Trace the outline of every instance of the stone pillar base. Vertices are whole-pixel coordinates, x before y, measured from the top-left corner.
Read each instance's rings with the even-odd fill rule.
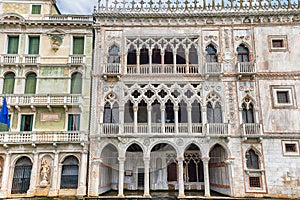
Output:
[[[150,197],[152,196],[149,194],[144,194],[143,197],[151,198]]]
[[[7,196],[7,190],[0,190],[0,198],[6,198]]]
[[[185,194],[179,194],[178,197],[185,197]]]
[[[124,194],[118,194],[117,197],[121,197],[121,198],[125,197]]]
[[[52,189],[51,189],[50,188],[48,196],[53,197],[59,196],[58,195],[58,190]]]

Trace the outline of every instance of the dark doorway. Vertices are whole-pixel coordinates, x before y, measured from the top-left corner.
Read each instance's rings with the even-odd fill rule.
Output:
[[[144,168],[139,168],[138,171],[138,188],[144,188],[144,179],[145,173],[144,172]]]

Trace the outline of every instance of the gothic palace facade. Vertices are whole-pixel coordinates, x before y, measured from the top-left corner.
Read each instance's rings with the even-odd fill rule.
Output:
[[[126,191],[142,191],[142,196],[148,198],[154,190],[176,191],[179,197],[209,197],[216,192],[232,197],[264,197],[295,198],[300,197],[300,83],[299,57],[300,11],[299,2],[290,0],[234,1],[217,0],[209,1],[171,1],[151,0],[147,1],[99,0],[92,15],[61,15],[53,0],[39,0],[25,1],[3,0],[0,4],[1,16],[0,29],[1,61],[0,80],[1,100],[6,97],[11,123],[9,132],[4,126],[0,135],[0,197],[63,196],[83,196],[96,197],[113,190],[120,199],[127,195]]]

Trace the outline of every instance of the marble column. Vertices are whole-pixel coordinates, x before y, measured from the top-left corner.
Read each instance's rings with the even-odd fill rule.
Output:
[[[80,172],[79,182],[79,186],[77,190],[77,195],[84,196],[86,193],[86,181],[87,165],[87,151],[88,150],[84,149],[81,155]]]
[[[134,105],[133,107],[134,115],[134,133],[137,133],[138,131],[138,105]]]
[[[124,157],[120,157],[118,158],[119,162],[119,184],[118,193],[118,197],[124,197],[123,189],[124,185],[124,169],[125,159]]]
[[[162,133],[165,133],[165,108],[166,110],[165,105],[161,105],[160,107],[161,111],[161,127],[162,131],[161,129]]]
[[[55,152],[54,157],[53,165],[52,168],[53,166],[52,179],[52,187],[51,187],[49,192],[49,196],[57,196],[58,194],[58,179],[59,163],[59,156],[58,152]]]
[[[235,178],[233,166],[234,160],[234,158],[227,158],[225,161],[225,162],[227,165],[228,176],[230,188],[230,196],[234,196],[234,182]]]
[[[201,159],[203,163],[204,177],[205,192],[204,196],[206,197],[210,197],[210,186],[209,171],[209,162],[210,158],[208,157],[204,157]]]
[[[97,197],[98,195],[99,178],[99,167],[100,161],[98,160],[94,160],[90,162],[91,164],[90,178],[89,183],[89,189],[88,196]]]
[[[35,152],[33,153],[34,157],[33,155],[33,161],[31,173],[30,184],[29,189],[27,193],[27,194],[32,195],[34,195],[36,187],[37,180],[39,176],[37,175],[39,174],[38,171],[38,167],[39,161],[38,154],[39,153]]]
[[[175,133],[178,134],[179,132],[179,124],[178,115],[179,107],[180,106],[176,105],[174,107],[174,112],[175,124],[175,128],[174,126],[175,130]]]
[[[11,155],[10,153],[6,153],[4,164],[2,176],[2,186],[0,192],[0,197],[3,198],[7,197],[7,192],[9,175],[10,173],[9,174],[10,167]]]
[[[192,106],[191,105],[187,105],[187,114],[188,128],[188,132],[191,133],[192,133]]]
[[[148,116],[147,121],[148,129],[148,133],[151,133],[152,132],[151,128],[152,118],[151,119],[152,106],[151,105],[147,105],[147,114]]]
[[[150,168],[149,170],[150,166],[150,158],[146,157],[144,157],[144,195],[142,196],[146,197],[150,197],[150,173],[149,175]]]
[[[179,188],[179,192],[178,196],[180,197],[184,197],[185,196],[184,191],[184,184],[183,169],[183,160],[185,160],[181,157],[179,158],[177,158],[178,164],[178,176]]]

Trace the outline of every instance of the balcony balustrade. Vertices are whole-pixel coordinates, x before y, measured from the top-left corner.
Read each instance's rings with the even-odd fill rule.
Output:
[[[34,144],[55,143],[81,143],[87,141],[87,136],[86,132],[82,131],[64,131],[60,132],[46,131],[34,131],[26,132],[0,132],[0,143],[4,144]]]
[[[253,77],[255,76],[257,71],[256,70],[256,63],[252,62],[239,62],[238,64],[237,62],[238,73],[239,79],[242,76],[249,76]]]
[[[181,65],[175,65],[175,67],[174,68],[174,64],[154,64],[150,65],[146,64],[148,65],[140,65],[139,67],[136,65],[128,65],[126,70],[127,74],[197,74],[199,73],[199,69],[198,65],[190,64],[192,65],[179,64]]]
[[[40,56],[35,54],[30,54],[26,55],[23,55],[23,63],[26,65],[36,65],[40,63]]]
[[[8,106],[13,106],[18,109],[21,106],[28,106],[32,107],[39,106],[46,106],[50,108],[52,106],[62,106],[66,107],[71,106],[77,106],[81,107],[82,105],[82,96],[80,95],[57,95],[53,94],[49,95],[45,94],[44,95],[40,94],[29,95],[27,94],[16,94],[18,95],[5,94]],[[0,102],[3,102],[3,96],[4,95],[0,96]]]
[[[68,60],[69,65],[82,65],[86,63],[85,55],[70,55],[69,58],[69,62]]]
[[[207,123],[206,126],[206,131],[207,135],[212,136],[228,136],[230,132],[229,129],[229,124],[225,123]]]
[[[242,136],[247,137],[259,137],[263,134],[262,129],[262,124],[258,123],[244,123],[241,125],[242,131]]]
[[[20,63],[20,56],[16,54],[4,54],[2,55],[1,56],[1,65],[16,65]]]
[[[107,75],[118,75],[122,72],[120,70],[121,68],[120,63],[106,63],[108,64],[103,64],[104,66],[104,74]]]
[[[93,22],[93,17],[91,16],[79,16],[81,15],[76,16],[72,15],[46,15],[45,18],[45,20],[56,21],[60,22],[64,21],[68,21],[75,22],[73,21],[88,22]]]
[[[163,125],[160,123],[151,123],[151,125],[150,125],[146,123],[138,123],[136,127],[135,127],[133,123],[125,123],[122,125],[120,125],[116,123],[104,123],[100,124],[100,135],[103,136],[116,135],[114,134],[121,135],[132,135],[141,134],[139,135],[146,134],[167,134],[165,135],[172,134],[180,134],[187,133],[198,134],[202,135],[203,133],[202,124],[200,123],[194,123],[190,124],[186,123],[179,123],[177,127],[174,123],[166,123]]]
[[[205,75],[206,79],[210,77],[211,76],[220,76],[220,78],[223,74],[223,67],[222,63],[214,62],[209,62],[205,63]]]

